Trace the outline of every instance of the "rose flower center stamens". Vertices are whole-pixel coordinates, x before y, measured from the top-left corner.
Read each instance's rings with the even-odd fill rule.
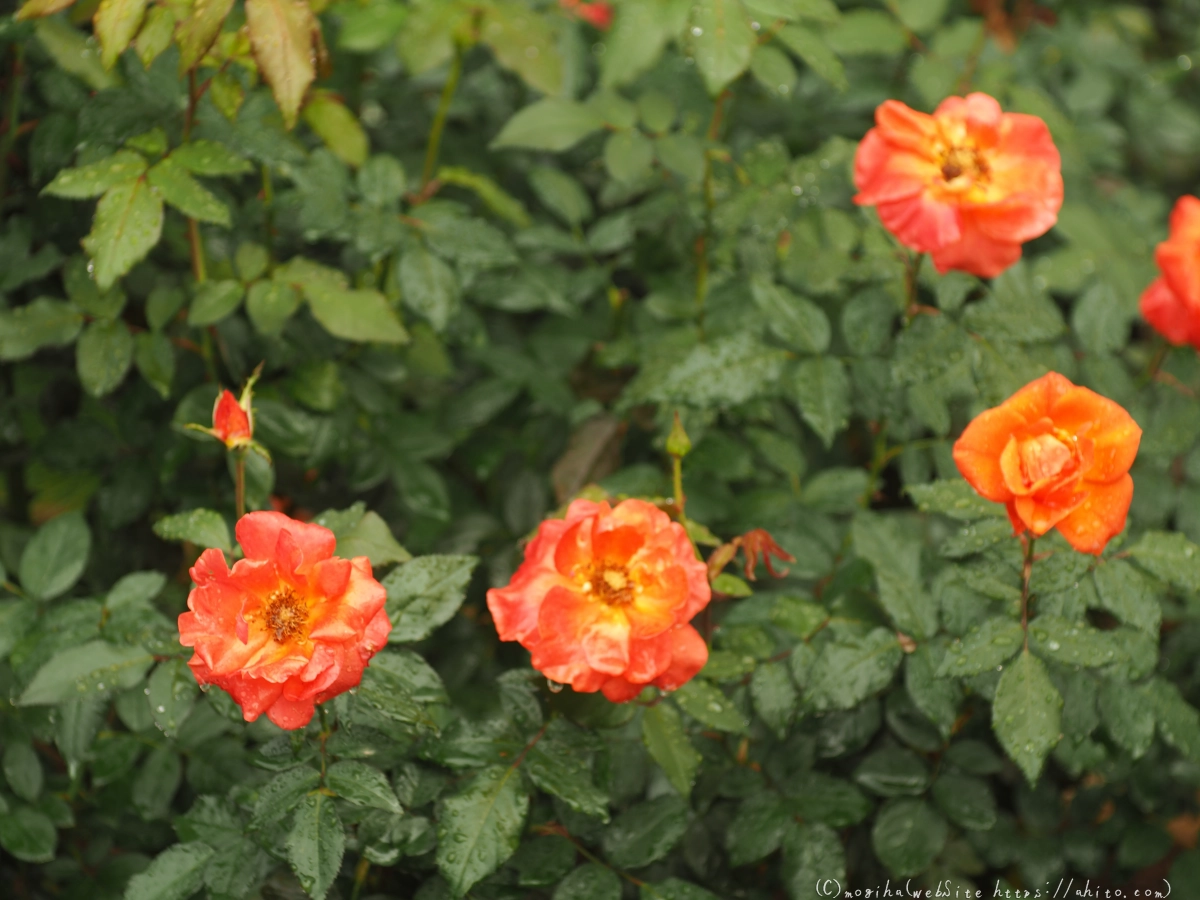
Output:
[[[989,167],[978,150],[968,147],[952,146],[942,154],[941,174],[948,183],[967,173],[972,179],[977,181],[986,178],[989,173]]]
[[[275,641],[281,643],[301,635],[307,620],[307,611],[303,602],[291,588],[279,588],[268,597],[265,619],[266,626],[274,635]]]
[[[582,586],[586,594],[610,606],[627,604],[633,601],[633,594],[636,587],[627,567],[605,563],[600,563],[589,568]]]

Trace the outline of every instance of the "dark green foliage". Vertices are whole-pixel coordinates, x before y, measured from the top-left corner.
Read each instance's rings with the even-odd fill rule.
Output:
[[[1200,855],[1193,849],[1200,775],[1200,357],[1161,343],[1136,314],[1172,204],[1200,175],[1196,1],[977,3],[960,0],[619,0],[611,31],[601,33],[552,0],[384,0],[314,3],[324,43],[308,52],[303,3],[33,3],[29,19],[0,18],[0,896],[29,900],[272,900],[276,898],[547,900],[806,900],[911,880],[913,889],[1052,892],[1059,878],[1200,897]],[[712,647],[706,668],[686,686],[621,705],[545,682],[518,646],[497,642],[485,591],[507,583],[537,525],[578,495],[670,497],[674,413],[692,446],[681,464],[690,534],[702,551],[763,527],[795,561],[721,572],[717,599],[697,621]],[[234,457],[188,424],[209,425],[219,388],[239,389],[262,362],[244,502],[316,521],[335,532],[339,556],[367,558],[386,590],[392,633],[355,691],[330,700],[307,728],[288,735],[263,717],[249,724],[226,693],[198,690],[175,628],[202,548],[235,553]],[[915,261],[853,197],[854,149],[886,97],[926,110],[973,89],[1046,121],[1062,154],[1066,199],[1056,226],[991,283]],[[1023,557],[1001,506],[982,500],[956,473],[950,447],[970,419],[1050,368],[1125,405],[1144,430],[1128,527],[1098,558],[1075,553],[1056,535],[1038,540],[1022,623]],[[253,4],[274,9],[297,54],[280,60],[240,31]],[[298,125],[289,132],[274,98],[300,86]]]

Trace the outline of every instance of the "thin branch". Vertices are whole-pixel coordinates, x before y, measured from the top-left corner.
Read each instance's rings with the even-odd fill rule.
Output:
[[[444,130],[449,109],[456,91],[463,67],[463,48],[456,42],[451,65],[439,102],[428,140],[422,173],[421,186],[423,190],[430,184],[437,164],[441,140]]]

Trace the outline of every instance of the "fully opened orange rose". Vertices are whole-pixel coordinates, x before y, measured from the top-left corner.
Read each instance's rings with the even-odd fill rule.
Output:
[[[1052,372],[1025,386],[1001,405],[983,413],[970,423],[954,446],[953,455],[959,471],[982,497],[1005,504],[1016,535],[1028,530],[1038,537],[1055,527],[1077,551],[1100,554],[1109,540],[1123,529],[1133,493],[1133,480],[1128,473],[1137,453],[1142,430],[1121,406]]]
[[[614,506],[578,499],[569,506],[566,519],[545,520],[526,549],[525,560],[506,587],[488,590],[487,602],[502,640],[517,640],[532,653],[532,665],[549,678],[583,692],[601,691],[615,703],[635,698],[647,684],[673,691],[692,678],[707,662],[707,646],[689,622],[711,598],[705,563],[697,559],[684,529],[651,503],[631,498]]]
[[[1200,350],[1200,199],[1193,196],[1184,196],[1177,201],[1170,218],[1170,237],[1156,248],[1155,258],[1162,273],[1141,295],[1140,310],[1150,324],[1173,344],[1190,344]]]
[[[984,277],[994,277],[1020,259],[1022,244],[1041,235],[1054,225],[1063,199],[1060,157],[1045,123],[1035,116],[1002,112],[997,101],[984,93],[972,93],[965,98],[949,97],[929,116],[890,99],[876,109],[876,127],[869,130],[857,149],[854,174],[857,204],[875,206],[884,226],[906,247],[930,254],[939,272],[956,269]]]
[[[358,685],[368,661],[386,642],[392,626],[384,608],[386,591],[374,577],[368,557],[335,558],[335,535],[323,526],[301,523],[275,511],[247,513],[237,524],[236,535],[246,557],[229,568],[221,550],[206,549],[189,573],[196,586],[188,597],[189,611],[179,615],[180,644],[195,648],[189,664],[200,685],[215,684],[228,692],[242,709],[246,721],[253,721],[264,712],[273,723],[288,730],[304,727],[313,716],[315,705]]]

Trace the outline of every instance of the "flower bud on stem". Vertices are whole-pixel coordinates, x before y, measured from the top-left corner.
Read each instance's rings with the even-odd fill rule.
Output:
[[[682,458],[691,451],[692,445],[689,437],[683,427],[678,411],[675,411],[673,425],[666,442],[666,449],[673,462],[673,479],[674,501],[681,521],[686,521],[684,512],[686,499],[682,488],[682,470],[681,466]]]

